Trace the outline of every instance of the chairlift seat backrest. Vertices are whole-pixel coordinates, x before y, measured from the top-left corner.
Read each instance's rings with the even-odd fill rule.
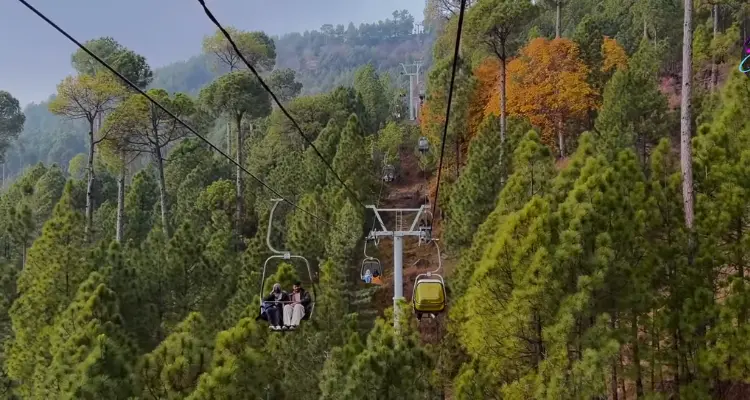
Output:
[[[382,267],[378,259],[364,259],[362,266],[362,273],[363,280],[366,273],[369,270],[373,276],[376,271],[380,275],[382,275]]]

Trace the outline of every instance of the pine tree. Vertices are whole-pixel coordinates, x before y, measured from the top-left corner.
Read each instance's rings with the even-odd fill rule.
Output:
[[[503,155],[502,142],[498,133],[500,128],[499,124],[500,120],[496,117],[490,116],[482,124],[478,135],[470,146],[467,164],[452,190],[452,194],[447,211],[448,219],[446,226],[446,240],[449,246],[456,248],[461,248],[469,245],[473,234],[481,223],[494,208],[496,199],[507,172],[502,159]]]
[[[333,228],[330,230],[328,238],[325,244],[325,252],[326,256],[335,262],[343,264],[349,263],[352,259],[358,243],[362,234],[364,224],[362,211],[348,200],[330,201],[329,204],[333,205],[343,203],[340,208],[336,208],[332,221]],[[344,188],[339,191],[338,199],[342,199],[345,195]]]
[[[377,132],[383,125],[388,117],[388,100],[385,95],[385,89],[381,83],[380,78],[372,64],[368,64],[356,70],[354,78],[354,88],[361,97],[367,113],[361,116],[368,132],[373,133]]]
[[[127,223],[125,229],[125,236],[126,240],[131,240],[136,244],[141,243],[146,237],[150,230],[154,220],[153,210],[158,200],[157,186],[152,174],[148,170],[144,170],[135,175],[125,199],[125,216]]]
[[[366,399],[416,399],[423,398],[429,389],[427,378],[432,362],[426,351],[419,345],[416,333],[407,331],[396,334],[392,326],[380,318],[368,336],[366,347],[353,360],[350,367],[343,377],[336,370],[342,371],[338,367],[327,369],[333,376],[323,378],[328,382],[324,387],[328,396],[324,395],[325,399],[353,398]],[[346,364],[358,346],[355,340],[344,348],[339,359]],[[332,393],[333,388],[341,388],[342,392]],[[344,381],[333,381],[334,376]]]
[[[30,248],[25,269],[20,274],[18,280],[18,291],[20,295],[11,308],[10,313],[15,337],[8,347],[6,366],[9,376],[17,382],[22,382],[18,388],[19,395],[29,398],[35,369],[41,366],[39,360],[48,359],[47,350],[49,345],[47,331],[53,324],[56,317],[74,298],[77,287],[88,275],[90,266],[83,262],[86,252],[85,238],[80,233],[84,225],[83,214],[72,209],[72,182],[66,185],[62,200],[56,205],[52,218],[45,223],[42,234]]]
[[[173,332],[155,349],[141,358],[137,368],[137,375],[142,396],[146,397],[164,399],[181,399],[187,397],[196,388],[200,376],[209,369],[211,361],[211,354],[213,342],[209,340],[209,330],[203,317],[198,313],[190,313],[186,319],[176,326]]]
[[[496,207],[479,227],[468,250],[463,254],[455,272],[456,276],[451,282],[452,293],[457,296],[462,295],[468,286],[477,264],[482,257],[507,216],[523,207],[533,196],[544,196],[550,189],[554,171],[554,164],[550,150],[539,141],[539,136],[533,131],[529,131],[516,147],[513,156],[513,172],[508,179],[498,197]]]
[[[611,159],[622,149],[634,148],[643,166],[648,166],[648,152],[658,141],[662,137],[666,136],[669,120],[667,99],[659,90],[657,71],[657,49],[645,42],[631,60],[627,69],[616,72],[606,86],[602,108],[596,121],[596,128],[603,137],[603,147]]]
[[[261,231],[257,236],[249,241],[244,253],[241,258],[241,265],[240,272],[238,273],[236,286],[226,308],[222,314],[223,324],[224,329],[233,326],[241,319],[247,317],[254,317],[258,315],[257,300],[257,296],[262,296],[264,293],[258,293],[261,277],[261,273],[267,254],[267,249],[264,242],[265,236]]]
[[[260,330],[253,318],[246,318],[241,320],[233,327],[218,334],[215,345],[210,370],[201,376],[195,391],[186,398],[190,400],[244,398],[263,398],[274,393],[268,390],[276,383],[269,379],[270,370],[266,366],[268,359],[259,351],[260,341]]]
[[[124,333],[116,294],[106,286],[104,277],[96,272],[91,274],[87,280],[82,283],[74,300],[60,316],[50,337],[52,360],[45,372],[44,387],[34,396],[67,399],[91,398],[129,399],[134,389],[131,370],[136,349]]]
[[[328,226],[322,223],[312,216],[313,214],[319,218],[324,218],[326,208],[317,192],[309,192],[304,195],[297,204],[300,209],[295,209],[290,215],[287,222],[287,247],[296,254],[300,254],[315,263],[322,259],[325,253],[325,244],[329,229]],[[300,211],[304,210],[308,212]]]
[[[374,192],[375,184],[373,177],[374,167],[373,163],[365,144],[365,137],[360,124],[359,118],[355,115],[351,115],[348,120],[341,134],[336,154],[333,160],[332,165],[337,174],[356,195],[357,199],[364,199],[371,198]],[[332,175],[329,179],[330,184],[340,185]]]
[[[330,356],[326,361],[322,369],[320,382],[321,400],[334,400],[343,399],[343,393],[348,371],[352,366],[357,356],[364,350],[364,346],[361,341],[358,334],[352,333],[344,345],[332,348]]]

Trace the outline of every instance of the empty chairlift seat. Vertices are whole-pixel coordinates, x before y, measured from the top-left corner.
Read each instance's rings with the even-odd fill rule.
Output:
[[[429,149],[429,143],[427,138],[423,136],[419,138],[418,145],[418,150],[423,153],[426,153]]]

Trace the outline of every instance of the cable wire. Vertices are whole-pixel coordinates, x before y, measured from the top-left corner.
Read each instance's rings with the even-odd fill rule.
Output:
[[[345,189],[346,189],[356,202],[366,210],[368,209],[359,199],[357,195],[347,186],[327,160],[323,156],[305,134],[297,122],[281,103],[273,92],[250,62],[244,56],[228,32],[216,18],[206,5],[205,0],[198,0],[207,16],[217,27],[228,41],[238,56],[256,77],[262,86],[271,96],[279,108],[292,123],[300,135],[315,152]]]
[[[217,152],[243,171],[276,196],[285,202],[315,219],[333,227],[329,222],[300,207],[296,204],[288,200],[271,187],[266,183],[254,175],[196,131],[150,96],[144,91],[121,74],[99,57],[91,51],[43,14],[25,0],[17,0],[20,2],[64,36],[118,77],[129,86],[138,92],[184,127]]]
[[[432,214],[434,218],[438,202],[443,163],[443,159],[450,116],[451,106],[453,95],[456,72],[459,56],[459,52],[462,29],[466,5],[466,0],[461,0],[461,3],[457,30],[451,78],[449,89],[446,111],[446,118],[442,137],[441,150],[438,171],[435,200],[432,207]]]

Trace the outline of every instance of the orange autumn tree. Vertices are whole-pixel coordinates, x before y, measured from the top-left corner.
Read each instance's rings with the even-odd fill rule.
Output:
[[[623,70],[627,67],[628,59],[626,52],[620,44],[614,39],[604,35],[604,38],[601,51],[602,51],[603,59],[602,72],[613,72],[619,70]]]
[[[499,111],[499,92],[498,87],[500,79],[501,67],[501,63],[497,58],[489,57],[482,60],[482,62],[473,69],[473,73],[476,83],[474,90],[471,95],[469,110],[468,131],[467,139],[472,139],[478,130],[479,126],[485,118],[485,111],[492,101]]]
[[[561,158],[566,156],[566,139],[571,133],[565,130],[567,122],[580,121],[587,117],[587,113],[595,107],[596,94],[587,81],[589,69],[579,57],[579,48],[573,41],[563,38],[548,40],[544,38],[536,38],[521,50],[520,56],[508,63],[508,110],[509,114],[527,117],[532,124],[540,128],[544,143],[551,147],[556,147]],[[487,113],[498,113],[497,102],[491,100],[486,110]],[[499,93],[492,95],[498,97]]]

